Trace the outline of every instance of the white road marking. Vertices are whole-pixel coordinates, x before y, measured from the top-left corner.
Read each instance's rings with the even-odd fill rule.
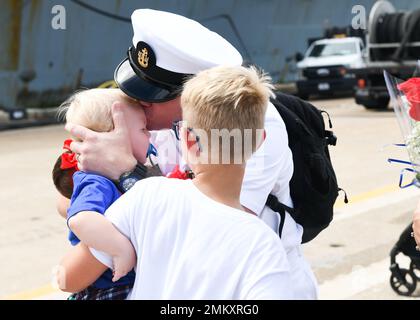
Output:
[[[370,289],[371,290],[376,286],[383,285],[389,289],[389,295],[395,295],[395,299],[415,299],[415,297],[402,297],[393,292],[389,282],[390,282],[391,272],[389,269],[390,265],[390,258],[386,258],[386,259],[373,263],[365,267],[355,265],[350,273],[338,275],[338,276],[331,280],[325,281],[319,288],[319,300],[341,300],[350,299],[359,294]],[[397,262],[401,268],[409,268],[410,259],[407,256],[400,254],[397,258]],[[382,291],[379,298],[384,298],[384,294]],[[389,298],[388,292],[385,296]]]
[[[340,275],[333,279],[325,282],[319,287],[319,298],[322,300],[338,300],[347,299],[370,288],[388,281],[390,276],[389,265],[389,260],[388,258],[365,267],[355,266],[351,273]]]

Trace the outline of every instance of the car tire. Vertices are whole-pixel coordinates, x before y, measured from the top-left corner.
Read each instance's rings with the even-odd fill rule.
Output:
[[[372,100],[363,103],[363,106],[367,109],[383,110],[388,108],[389,100],[391,99],[387,98],[380,98],[382,99]]]

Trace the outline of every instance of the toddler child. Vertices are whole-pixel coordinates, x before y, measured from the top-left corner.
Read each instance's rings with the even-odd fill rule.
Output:
[[[63,215],[69,198],[71,202],[66,213],[69,230],[69,241],[74,246],[81,242],[87,246],[94,244],[100,248],[108,250],[111,254],[115,253],[114,258],[115,267],[126,276],[122,277],[114,274],[110,269],[103,274],[90,286],[81,292],[73,294],[69,299],[74,300],[125,299],[134,282],[135,274],[132,270],[136,258],[134,250],[129,240],[114,229],[103,238],[101,225],[104,221],[100,218],[106,210],[121,194],[114,182],[100,175],[78,171],[77,164],[77,155],[71,152],[70,147],[71,140],[66,140],[64,144],[64,153],[58,158],[53,170],[53,181],[60,194],[58,205],[59,212]],[[145,163],[150,145],[149,140],[150,135],[146,127],[146,117],[141,106],[117,89],[91,89],[74,94],[61,106],[61,110],[66,112],[66,121],[84,126],[94,131],[101,132],[111,131],[114,127],[112,119],[111,106],[116,102],[120,103],[127,127],[133,153],[139,163]],[[102,241],[94,241],[97,236]]]

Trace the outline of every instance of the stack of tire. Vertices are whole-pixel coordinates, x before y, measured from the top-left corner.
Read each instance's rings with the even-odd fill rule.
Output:
[[[406,44],[412,42],[420,42],[420,8],[414,11],[391,13],[386,13],[380,16],[376,21],[375,32],[376,38],[374,42],[379,44],[390,43],[401,43],[401,45],[395,48],[376,49],[372,50],[372,60],[380,61],[387,60],[401,61],[404,60],[415,60],[420,58],[420,48],[405,47]]]

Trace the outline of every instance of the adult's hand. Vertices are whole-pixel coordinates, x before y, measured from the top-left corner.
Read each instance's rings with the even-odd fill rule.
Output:
[[[420,202],[419,200],[416,210],[414,211],[413,218],[413,223],[412,228],[413,226],[414,235],[417,245],[420,246]]]
[[[126,125],[124,115],[121,109],[121,103],[115,102],[112,106],[112,114],[114,125],[114,130],[110,132],[95,132],[82,126],[69,123],[66,125],[66,129],[74,137],[81,141],[74,141],[70,146],[71,150],[78,155],[78,166],[81,171],[98,173],[111,179],[116,180],[120,177],[122,173],[132,170],[135,166],[137,162],[133,155],[128,131]]]
[[[81,243],[71,249],[62,259],[57,270],[56,278],[59,288],[63,291],[75,293],[80,291],[86,288],[96,281],[108,268],[96,259],[91,253],[88,247]]]

